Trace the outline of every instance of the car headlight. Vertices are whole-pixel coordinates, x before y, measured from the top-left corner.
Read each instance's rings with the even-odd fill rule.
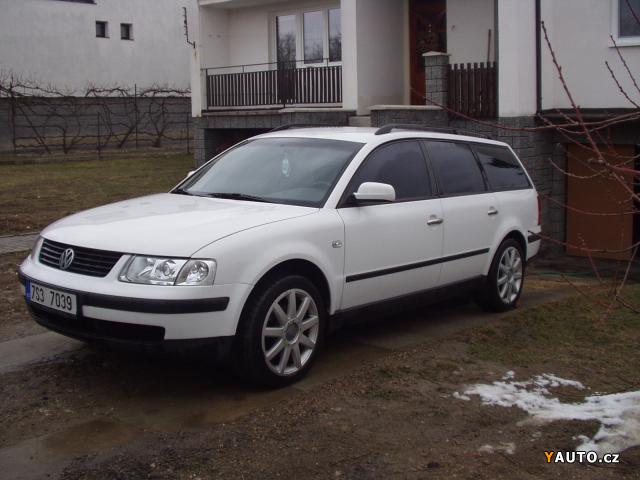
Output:
[[[212,285],[215,277],[216,264],[214,260],[193,260],[140,256],[133,256],[124,267],[119,276],[120,281],[131,283],[167,286],[197,286]]]

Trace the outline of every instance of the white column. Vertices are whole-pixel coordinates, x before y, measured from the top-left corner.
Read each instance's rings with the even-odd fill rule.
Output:
[[[347,110],[358,110],[358,78],[357,33],[357,0],[341,0],[342,51],[342,72],[343,94],[343,108]]]
[[[512,117],[536,114],[536,65],[535,0],[497,0],[498,16],[498,83],[499,117]]]

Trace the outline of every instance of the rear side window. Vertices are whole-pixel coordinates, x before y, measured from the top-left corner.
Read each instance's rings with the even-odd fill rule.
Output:
[[[376,182],[389,184],[393,186],[396,192],[396,201],[403,201],[426,198],[432,196],[430,179],[422,149],[417,141],[400,141],[381,146],[375,150],[367,157],[362,166],[355,174],[349,186],[348,193],[353,194],[363,182]]]
[[[507,148],[487,145],[475,145],[474,148],[483,167],[492,190],[523,189],[530,188],[530,184],[524,170],[512,153]]]
[[[461,195],[482,193],[486,190],[482,173],[474,155],[469,146],[465,144],[451,142],[429,141],[427,145],[431,162],[443,195]]]

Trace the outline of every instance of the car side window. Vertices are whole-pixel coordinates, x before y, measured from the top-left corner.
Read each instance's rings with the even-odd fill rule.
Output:
[[[431,182],[426,163],[420,144],[416,141],[400,141],[384,145],[373,151],[365,160],[363,164],[353,177],[348,188],[349,195],[357,191],[361,184],[367,182],[375,182],[389,184],[394,187],[396,194],[396,201],[407,201],[427,198],[432,196]]]
[[[477,161],[469,145],[455,142],[437,141],[426,142],[430,160],[437,178],[443,195],[461,195],[482,193],[486,191],[484,179]]]
[[[504,147],[488,145],[475,145],[474,149],[485,171],[489,183],[492,189],[496,190],[525,189],[532,187],[523,169],[511,151]]]

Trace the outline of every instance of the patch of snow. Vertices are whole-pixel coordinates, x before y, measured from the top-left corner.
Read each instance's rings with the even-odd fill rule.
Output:
[[[470,397],[468,395],[460,394],[459,392],[455,391],[454,391],[452,395],[455,398],[466,401],[470,401]]]
[[[515,444],[511,442],[506,443],[502,443],[497,446],[493,446],[489,444],[484,445],[479,448],[478,451],[480,453],[492,454],[496,452],[503,452],[509,455],[513,455],[515,452]]]
[[[460,398],[478,395],[481,399],[483,404],[507,407],[515,406],[529,413],[534,420],[542,423],[557,420],[597,420],[602,426],[592,439],[582,435],[576,438],[581,442],[576,451],[594,451],[600,453],[617,453],[634,446],[640,445],[640,391],[603,395],[587,396],[582,403],[563,403],[551,396],[549,389],[565,386],[581,390],[585,389],[584,385],[577,381],[564,379],[552,374],[543,374],[526,381],[515,381],[508,378],[503,381],[496,381],[491,384],[479,384],[469,387],[455,398]]]
[[[507,371],[505,375],[502,378],[502,380],[507,380],[514,379],[515,377],[515,372],[512,370],[508,371]]]

